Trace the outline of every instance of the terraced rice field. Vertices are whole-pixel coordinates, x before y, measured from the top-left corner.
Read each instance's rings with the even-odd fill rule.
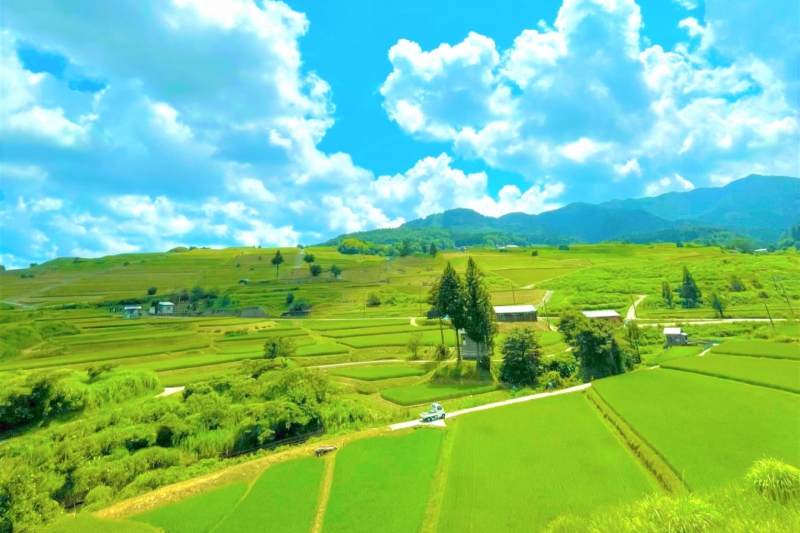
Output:
[[[445,384],[425,383],[423,384],[400,387],[383,390],[380,394],[383,398],[398,404],[406,406],[417,405],[436,401],[489,392],[497,389],[496,385],[492,383],[486,384]]]
[[[378,366],[366,366],[345,368],[341,368],[330,371],[331,375],[367,381],[375,381],[401,377],[422,376],[427,372],[420,366],[415,367],[384,365]]]
[[[636,499],[656,490],[655,484],[611,433],[584,397],[574,393],[466,415],[457,419],[456,432],[439,522],[439,532],[489,531],[499,532],[536,531],[559,514],[570,513],[585,515],[601,508]]]
[[[727,379],[722,379],[674,370],[656,369],[594,381],[593,389],[647,441],[659,451],[693,490],[718,486],[740,479],[755,460],[765,457],[775,458],[800,467],[800,426],[792,422],[800,419],[800,395],[754,386]]]
[[[82,513],[77,515],[66,515],[60,520],[42,530],[43,533],[105,533],[109,532],[120,533],[162,533],[160,530],[148,524],[129,521],[107,520],[96,518],[88,513]]]
[[[797,360],[742,356],[731,356],[709,353],[702,357],[689,357],[663,363],[662,367],[672,369],[681,370],[741,381],[748,383],[800,393],[800,361]]]
[[[406,333],[397,333],[366,336],[346,337],[337,339],[339,343],[355,348],[369,348],[380,347],[405,346],[412,332]],[[423,344],[435,345],[441,342],[441,335],[439,329],[431,329],[423,332],[421,340]],[[444,330],[445,343],[449,346],[455,346],[455,333],[451,330]]]
[[[169,533],[197,533],[210,531],[228,515],[232,512],[248,488],[247,483],[241,482],[216,489],[187,499],[174,504],[165,506],[134,517],[132,520],[158,527]]]
[[[754,340],[747,340],[743,341],[732,341],[726,342],[714,347],[711,351],[715,353],[731,355],[739,355],[789,359],[800,359],[800,344],[796,343],[782,343]]]
[[[391,436],[366,439],[350,443],[337,454],[330,497],[325,513],[323,527],[323,533],[372,533],[378,531],[388,533],[415,533],[419,531],[430,489],[431,482],[444,435],[443,431],[432,429],[422,429],[405,436]]]
[[[702,352],[703,348],[700,346],[675,346],[665,349],[660,349],[650,355],[642,354],[643,362],[648,365],[657,365],[665,363],[665,362],[687,357],[696,356]]]

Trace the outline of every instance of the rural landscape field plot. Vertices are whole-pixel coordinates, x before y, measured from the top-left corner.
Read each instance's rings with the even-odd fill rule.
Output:
[[[777,359],[760,357],[738,356],[731,356],[709,353],[702,357],[691,357],[674,360],[661,364],[665,368],[688,371],[742,381],[749,383],[791,391],[800,393],[800,361],[787,359]]]
[[[213,529],[213,533],[237,533],[245,531],[251,531],[254,524],[266,531],[279,531],[283,533],[307,533],[311,527],[318,498],[324,469],[324,462],[316,458],[302,458],[271,465],[257,480],[237,506]]]
[[[350,443],[337,453],[332,487],[323,522],[323,533],[373,532],[402,533],[416,533],[420,527],[426,504],[444,433],[437,429],[419,429],[407,435],[369,438]]]
[[[402,377],[421,376],[427,373],[421,365],[416,367],[388,365],[380,365],[376,366],[365,366],[346,368],[341,368],[329,371],[331,375],[367,381],[375,381]]]
[[[710,350],[714,353],[733,355],[755,356],[769,358],[800,359],[800,343],[771,342],[756,340],[736,340],[723,343],[715,347]]]
[[[633,500],[657,490],[655,483],[614,436],[582,395],[573,393],[466,415],[459,417],[439,523],[439,532],[487,531],[498,532],[538,531],[553,518],[564,513],[586,515],[603,507]]]
[[[643,362],[648,365],[658,365],[673,360],[687,357],[696,356],[702,352],[703,348],[700,346],[674,346],[666,349],[657,348],[654,353],[650,354],[643,353],[642,356]]]
[[[161,528],[167,533],[204,533],[210,531],[229,514],[234,510],[240,499],[245,493],[248,487],[247,483],[239,482],[203,493],[179,502],[164,506],[134,517],[130,520],[146,523]]]
[[[497,388],[496,384],[490,383],[469,383],[465,384],[451,383],[444,384],[434,383],[426,383],[382,390],[381,396],[390,401],[405,406],[417,405],[439,400],[443,400],[490,392]]]
[[[656,369],[594,381],[593,387],[619,415],[664,456],[674,469],[682,474],[690,489],[702,489],[723,485],[741,478],[755,460],[766,457],[774,458],[800,467],[800,425],[790,422],[800,420],[800,395],[678,370]]]
[[[108,532],[119,533],[162,533],[162,530],[148,524],[132,521],[112,520],[108,520],[97,518],[88,513],[82,513],[75,515],[66,515],[56,522],[41,530],[44,533],[104,533]]]
[[[336,339],[339,343],[356,348],[366,348],[390,346],[405,346],[410,336],[415,331],[410,331],[403,333],[379,334],[368,336],[363,336],[347,337]],[[442,333],[437,329],[430,329],[426,331],[419,331],[422,333],[421,342],[424,344],[437,344],[441,342]],[[446,346],[454,346],[455,342],[455,333],[449,329],[443,332]]]

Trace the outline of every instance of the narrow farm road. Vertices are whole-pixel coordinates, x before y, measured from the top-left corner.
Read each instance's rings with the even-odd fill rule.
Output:
[[[539,393],[503,401],[483,405],[452,412],[446,415],[446,419],[453,418],[461,415],[486,410],[548,397],[575,392],[581,391],[591,387],[591,383],[586,383],[580,385],[552,392]],[[388,428],[393,431],[418,426],[430,426],[418,419],[410,421],[391,425]]]
[[[305,249],[301,248],[296,258],[293,268],[296,269],[300,267],[302,263],[303,257],[305,254]]]
[[[317,507],[313,524],[312,523],[311,533],[318,533],[322,530],[325,512],[328,504],[333,478],[336,453],[327,456],[324,460],[326,461],[324,477],[321,484]]]
[[[629,320],[637,320],[636,312],[636,308],[648,295],[637,295],[637,299],[630,307],[627,312],[626,319]]]
[[[549,302],[554,293],[554,291],[550,290],[548,290],[543,297],[540,306],[542,306],[548,302]]]
[[[416,317],[410,317],[410,325],[414,326],[418,326],[416,319]]]

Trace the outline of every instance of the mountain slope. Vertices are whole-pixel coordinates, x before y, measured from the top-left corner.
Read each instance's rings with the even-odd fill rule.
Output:
[[[609,201],[602,204],[573,203],[561,208],[536,215],[512,213],[497,218],[485,216],[469,209],[458,208],[408,222],[396,229],[383,229],[340,236],[328,242],[333,245],[350,236],[378,244],[392,244],[404,239],[437,241],[446,246],[486,244],[558,244],[572,242],[596,242],[627,239],[636,242],[681,240],[701,238],[709,239],[723,231],[728,241],[737,235],[748,236],[760,243],[775,242],[791,224],[800,221],[800,179],[788,177],[773,177],[752,175],[719,188],[703,188],[681,193],[667,193],[656,197]]]

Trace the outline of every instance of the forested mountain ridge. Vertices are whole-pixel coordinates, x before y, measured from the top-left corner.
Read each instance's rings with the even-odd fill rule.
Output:
[[[775,243],[783,236],[791,225],[800,221],[800,178],[752,175],[718,188],[700,188],[685,192],[673,192],[654,197],[610,201],[597,205],[579,202],[539,214],[511,213],[497,218],[486,216],[469,209],[458,208],[410,221],[397,228],[376,230],[342,235],[327,242],[336,245],[349,236],[377,244],[392,244],[405,239],[438,242],[444,247],[475,245],[514,244],[560,244],[578,242],[594,243],[611,240],[626,240],[637,242],[688,240],[729,241],[738,237],[748,237],[760,246]]]

